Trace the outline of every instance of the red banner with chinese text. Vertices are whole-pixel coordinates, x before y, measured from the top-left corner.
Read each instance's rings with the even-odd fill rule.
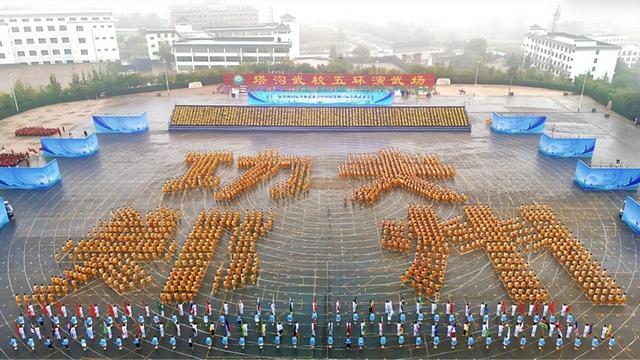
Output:
[[[425,74],[407,74],[387,75],[369,74],[365,75],[343,74],[235,74],[228,73],[223,75],[224,84],[232,86],[246,86],[250,88],[261,87],[392,87],[396,88],[401,87],[434,87],[436,80],[435,75],[431,73]]]

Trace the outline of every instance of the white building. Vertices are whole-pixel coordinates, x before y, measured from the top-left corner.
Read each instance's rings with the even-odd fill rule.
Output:
[[[182,40],[174,42],[174,50],[176,69],[179,72],[190,71],[215,67],[222,67],[239,65],[243,63],[270,63],[286,61],[290,59],[291,43],[261,38],[262,39],[228,40],[205,39],[193,40]]]
[[[617,34],[606,34],[594,33],[586,36],[594,40],[618,46],[622,46],[624,42],[625,38],[623,35]]]
[[[147,30],[145,35],[149,59],[154,60],[159,60],[160,58],[159,53],[160,47],[165,45],[172,48],[175,41],[181,39],[178,33],[175,29],[154,29],[150,30]]]
[[[592,39],[586,36],[569,34],[561,32],[553,33],[547,33],[545,29],[535,25],[530,28],[529,32],[522,42],[522,47],[524,52],[523,65],[534,67],[561,77],[567,77],[572,79],[579,75],[590,73],[595,79],[607,78],[610,82],[614,74],[620,47],[615,45]]]
[[[422,41],[413,41],[411,42],[397,43],[393,45],[392,54],[406,64],[418,64],[426,66],[433,66],[433,55],[445,53],[443,48],[435,48]]]
[[[631,45],[623,46],[619,53],[620,59],[625,62],[628,67],[632,67],[636,65],[640,59],[640,44]]]
[[[258,10],[251,6],[243,5],[226,5],[218,3],[219,4],[174,7],[170,9],[170,21],[173,26],[186,23],[191,24],[194,29],[203,29],[211,27],[230,26],[250,26],[259,24],[259,14]]]
[[[74,63],[105,62],[116,61],[120,59],[113,16],[110,11],[88,10],[84,11],[0,11],[0,64],[51,64]]]
[[[300,37],[298,21],[292,16],[287,14],[280,18],[281,22],[267,24],[247,26],[213,27],[202,30],[193,30],[190,24],[178,24],[175,29],[148,30],[146,33],[147,47],[150,59],[159,60],[158,52],[163,43],[172,47],[177,71],[185,71],[222,66],[230,66],[248,63],[266,62],[270,63],[284,61],[298,57],[300,53]]]

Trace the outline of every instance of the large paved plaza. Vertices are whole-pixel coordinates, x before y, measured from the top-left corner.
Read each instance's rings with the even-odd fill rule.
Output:
[[[140,135],[99,135],[100,151],[96,156],[82,159],[58,159],[63,182],[47,191],[1,191],[1,195],[16,208],[17,220],[0,230],[0,356],[10,358],[54,357],[187,358],[246,356],[402,358],[406,357],[471,358],[610,358],[631,359],[640,357],[638,306],[639,240],[618,219],[618,212],[629,192],[585,192],[572,183],[576,159],[549,159],[537,152],[538,136],[510,136],[493,134],[486,123],[492,112],[513,111],[548,115],[547,128],[558,134],[594,135],[598,138],[593,163],[609,164],[620,158],[624,164],[640,166],[640,130],[628,121],[591,112],[575,113],[578,97],[554,93],[524,96],[433,97],[431,105],[466,105],[472,128],[471,133],[429,132],[412,133],[268,132],[167,132],[168,120],[175,104],[213,104],[234,102],[226,97],[182,92],[169,98],[144,95],[112,99],[98,111],[112,114],[148,112],[150,132]],[[379,316],[386,300],[407,300],[407,341],[414,345],[411,322],[415,319],[415,292],[401,284],[400,277],[414,258],[412,253],[402,254],[380,248],[380,223],[385,219],[406,219],[408,203],[432,204],[442,221],[462,214],[462,205],[432,202],[399,189],[388,192],[373,206],[344,205],[343,196],[364,182],[338,178],[338,167],[350,153],[374,152],[391,147],[412,154],[435,153],[454,166],[458,174],[451,180],[436,181],[468,195],[467,204],[489,204],[501,219],[517,216],[519,205],[548,202],[564,224],[584,243],[629,295],[626,306],[597,306],[588,301],[554,257],[547,251],[533,253],[528,260],[558,308],[567,302],[579,324],[595,322],[594,334],[599,335],[603,324],[611,324],[619,343],[612,351],[603,346],[590,352],[590,338],[575,352],[572,342],[557,350],[549,338],[542,353],[531,338],[523,351],[513,343],[505,352],[495,334],[498,320],[490,321],[495,341],[490,351],[479,345],[469,351],[460,330],[460,342],[454,350],[445,338],[436,350],[429,339],[430,317],[423,322],[422,334],[428,345],[397,347],[394,324],[384,325],[389,345],[382,351],[378,345],[378,324],[368,325],[365,349],[344,349],[345,325],[352,299],[357,298],[361,316],[365,315],[369,300],[374,299]],[[57,343],[52,353],[39,343],[34,353],[22,345],[17,353],[7,345],[7,338],[15,333],[15,320],[19,310],[12,295],[32,292],[32,284],[48,283],[50,276],[61,276],[66,264],[54,262],[54,254],[68,239],[79,240],[100,220],[107,220],[112,209],[129,205],[144,213],[163,205],[179,209],[183,217],[178,229],[177,242],[182,245],[201,209],[274,210],[274,229],[258,241],[256,250],[261,260],[257,285],[228,292],[213,292],[214,271],[227,260],[229,235],[223,236],[195,301],[202,307],[210,299],[217,317],[224,301],[228,301],[234,315],[237,299],[243,299],[250,330],[246,350],[238,347],[235,321],[230,349],[222,350],[218,337],[211,351],[203,343],[206,333],[199,334],[191,351],[184,340],[191,331],[186,324],[174,352],[164,339],[156,351],[149,343],[149,335],[139,351],[128,341],[120,352],[111,344],[105,353],[94,339],[85,354],[76,342],[68,353]],[[269,197],[268,187],[287,178],[286,171],[233,201],[215,202],[212,191],[198,190],[168,194],[161,192],[164,181],[185,172],[184,155],[189,151],[232,151],[235,157],[275,148],[284,154],[310,156],[313,161],[311,190],[306,197],[277,203]],[[497,301],[512,302],[483,250],[460,256],[454,249],[449,258],[444,289],[440,297],[440,313],[448,299],[453,300],[461,317],[466,302],[470,303],[476,316],[481,302],[488,303],[493,316]],[[140,313],[143,301],[155,305],[176,258],[145,265],[154,283],[143,290],[121,296],[96,279],[63,300],[68,305],[98,303],[106,310],[107,303],[135,303],[134,313]],[[275,299],[279,318],[284,319],[291,298],[301,330],[300,347],[291,349],[289,328],[279,351],[272,346],[274,327],[268,326],[265,350],[258,350],[252,312],[259,296],[265,311]],[[342,301],[343,321],[334,328],[335,348],[326,348],[327,324],[334,321],[334,302]],[[311,307],[314,297],[319,305],[316,349],[309,349]],[[219,167],[222,184],[228,184],[240,173],[235,164]],[[73,132],[90,127],[89,117],[75,125]],[[583,108],[599,107],[586,98]],[[172,304],[167,305],[168,316],[174,311]],[[222,324],[217,327],[218,336],[224,332]]]

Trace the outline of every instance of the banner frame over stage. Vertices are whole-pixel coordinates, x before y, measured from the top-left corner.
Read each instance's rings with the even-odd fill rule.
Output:
[[[223,83],[228,86],[236,87],[245,86],[251,89],[260,88],[298,88],[303,87],[320,88],[322,87],[331,88],[409,88],[428,87],[433,88],[436,82],[436,77],[434,73],[412,74],[344,74],[326,73],[304,74],[300,73],[296,74],[284,74],[272,73],[268,74],[252,73],[239,74],[225,73],[223,76]]]
[[[340,91],[336,92],[318,91],[311,92],[293,91],[267,91],[253,90],[248,92],[248,105],[255,106],[300,106],[337,107],[342,106],[346,107],[353,106],[361,107],[370,106],[391,106],[393,103],[393,93],[389,91],[376,90],[370,91],[363,90],[355,91]]]

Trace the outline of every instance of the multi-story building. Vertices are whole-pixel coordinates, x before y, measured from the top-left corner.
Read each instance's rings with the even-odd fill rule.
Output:
[[[280,62],[298,57],[300,53],[300,38],[298,21],[292,16],[287,14],[280,18],[281,22],[249,26],[213,27],[202,30],[193,30],[190,25],[178,24],[175,29],[148,30],[146,35],[149,57],[153,60],[159,59],[159,50],[163,43],[171,47],[175,58],[176,71],[185,71],[222,66],[231,66],[243,63],[267,63]]]
[[[428,66],[433,66],[433,54],[440,54],[444,53],[444,49],[431,46],[427,43],[423,41],[411,41],[409,42],[397,43],[393,45],[393,55],[399,59],[404,63],[409,64],[416,64]]]
[[[104,62],[116,61],[120,59],[113,16],[110,11],[88,10],[84,11],[0,11],[0,64],[50,64]]]
[[[538,26],[532,26],[521,44],[524,51],[523,65],[537,68],[551,73],[559,77],[574,78],[579,75],[590,73],[594,78],[599,79],[605,78],[611,81],[614,74],[620,46],[599,41],[582,35],[574,35],[562,32],[550,33]]]
[[[640,59],[640,44],[631,45],[623,46],[619,53],[619,57],[628,67],[632,67],[636,65]]]
[[[174,41],[181,39],[180,35],[178,34],[177,30],[173,29],[151,29],[147,30],[145,35],[149,59],[154,60],[160,60],[160,55],[159,53],[161,46],[167,46],[172,49]]]
[[[257,38],[251,39],[241,39],[219,40],[214,39],[184,40],[178,41],[174,43],[174,50],[176,69],[179,72],[220,67],[239,65],[243,63],[268,63],[281,62],[289,59],[289,54],[291,47],[291,43],[287,42],[279,42],[273,39]]]
[[[625,38],[623,35],[617,34],[608,34],[594,33],[586,36],[594,40],[618,46],[622,46],[624,42]]]
[[[173,26],[186,23],[191,24],[194,29],[205,29],[210,27],[233,26],[246,26],[257,25],[259,22],[259,12],[254,7],[239,5],[228,5],[216,4],[218,5],[208,6],[204,5],[198,6],[175,7],[170,9],[170,21]]]

